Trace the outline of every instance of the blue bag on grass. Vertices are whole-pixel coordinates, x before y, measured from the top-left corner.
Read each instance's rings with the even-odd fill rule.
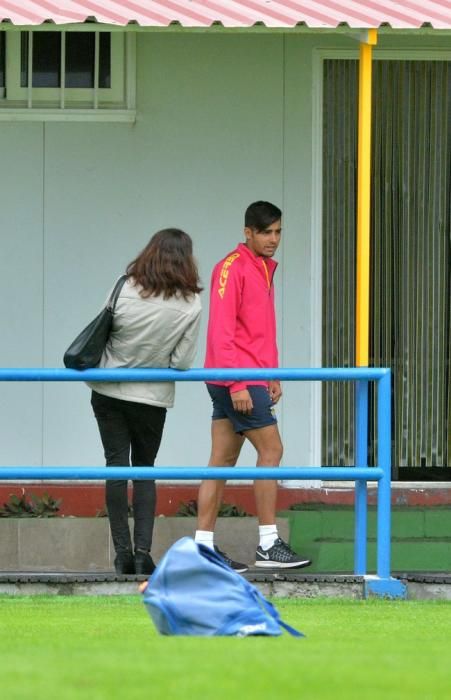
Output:
[[[281,620],[278,612],[260,593],[257,588],[229,567],[221,557],[208,547],[196,544],[192,538],[184,537],[172,545],[160,562],[148,582],[143,592],[143,601],[158,631],[164,635],[233,636],[243,637],[259,635],[268,636],[280,636],[284,630],[297,637],[305,636]]]

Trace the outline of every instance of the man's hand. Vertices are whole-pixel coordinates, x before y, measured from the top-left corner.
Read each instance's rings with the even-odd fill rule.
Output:
[[[274,404],[278,402],[282,395],[282,389],[280,383],[280,381],[276,380],[271,380],[269,383],[268,388],[271,399]]]
[[[231,398],[234,410],[247,415],[251,414],[253,407],[253,403],[249,391],[247,389],[231,393]]]

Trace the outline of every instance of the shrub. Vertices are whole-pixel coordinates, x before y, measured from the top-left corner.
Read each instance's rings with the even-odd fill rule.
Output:
[[[32,493],[28,499],[24,489],[20,497],[11,493],[9,500],[0,507],[0,517],[34,517],[41,518],[54,517],[59,511],[62,499],[55,499],[45,492],[40,497]]]

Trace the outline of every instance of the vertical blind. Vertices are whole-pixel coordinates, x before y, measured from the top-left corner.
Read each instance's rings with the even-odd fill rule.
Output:
[[[451,121],[451,63],[446,61],[384,61],[373,63],[373,120],[372,167],[370,366],[390,366],[393,372],[393,463],[397,467],[450,467],[450,427],[451,409],[450,364],[451,294],[450,279]],[[323,142],[323,365],[328,366],[355,366],[355,266],[358,64],[349,60],[328,60],[324,62]],[[350,465],[354,463],[354,387],[342,383],[323,385],[322,458],[324,464]],[[370,391],[370,447],[375,433],[374,391]],[[377,444],[370,456],[371,464],[377,461]]]

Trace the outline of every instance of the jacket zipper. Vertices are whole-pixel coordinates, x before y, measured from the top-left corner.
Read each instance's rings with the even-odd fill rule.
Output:
[[[268,269],[266,264],[263,258],[262,257],[262,262],[265,273],[266,278],[268,287],[268,293],[270,293],[271,285],[271,281],[269,275]]]

